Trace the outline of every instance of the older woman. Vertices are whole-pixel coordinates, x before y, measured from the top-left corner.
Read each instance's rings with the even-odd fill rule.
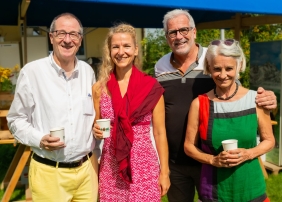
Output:
[[[245,88],[239,85],[236,81],[239,77],[239,72],[245,70],[246,64],[245,57],[241,48],[238,42],[232,39],[226,40],[215,40],[209,45],[206,56],[204,68],[204,72],[212,77],[216,85],[214,89],[203,95],[198,96],[192,103],[190,108],[185,141],[185,153],[203,164],[201,175],[200,191],[199,196],[202,201],[267,201],[265,181],[257,157],[271,150],[274,145],[274,139],[272,131],[269,111],[262,108],[255,104],[256,92]],[[228,151],[224,151],[221,142],[228,139],[238,139],[238,149]],[[262,142],[257,145],[256,140],[258,130]],[[197,145],[199,138],[202,145]]]
[[[143,73],[137,69],[137,60],[138,50],[135,30],[132,26],[125,24],[120,24],[110,29],[105,41],[103,57],[98,81],[93,87],[93,91],[96,114],[96,120],[102,118],[111,119],[112,128],[110,137],[104,139],[104,143],[101,160],[99,183],[100,201],[160,201],[161,195],[165,195],[170,185],[168,162],[168,150],[164,120],[164,108],[163,89],[155,79]],[[150,126],[152,118],[153,131],[160,162],[159,166],[158,158],[150,138]],[[102,138],[102,132],[94,128],[96,138]]]

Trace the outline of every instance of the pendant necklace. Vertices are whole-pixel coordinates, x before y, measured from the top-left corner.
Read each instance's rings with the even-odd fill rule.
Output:
[[[221,100],[228,100],[235,96],[236,92],[237,94],[238,88],[238,84],[239,83],[235,82],[236,84],[236,88],[234,92],[231,96],[224,98],[218,96],[216,92],[216,86],[214,89],[214,93],[215,97]]]

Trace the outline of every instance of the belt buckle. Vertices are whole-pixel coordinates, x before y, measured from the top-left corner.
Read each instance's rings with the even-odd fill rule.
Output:
[[[80,167],[83,163],[83,160],[81,159],[82,160],[78,161],[78,166],[76,167]]]
[[[74,162],[70,163],[73,164],[71,167],[79,167],[83,164],[82,159],[81,160]]]

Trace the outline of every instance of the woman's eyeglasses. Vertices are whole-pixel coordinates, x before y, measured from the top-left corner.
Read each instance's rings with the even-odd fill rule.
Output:
[[[223,43],[228,46],[234,45],[233,44],[237,41],[233,39],[227,39],[225,40],[215,40],[210,43],[210,45],[214,45],[218,46],[222,43]]]
[[[181,28],[177,30],[171,30],[167,31],[167,35],[171,38],[175,38],[177,36],[177,32],[179,32],[182,36],[186,36],[189,32],[189,31],[193,30],[193,27],[184,27],[182,28]]]

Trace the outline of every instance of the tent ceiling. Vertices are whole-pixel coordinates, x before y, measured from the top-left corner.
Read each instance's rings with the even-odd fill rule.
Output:
[[[200,23],[231,19],[237,12],[250,13],[258,13],[282,15],[281,1],[273,0],[268,0],[268,2],[257,0],[239,0],[235,1],[211,0],[119,0],[121,1],[113,0],[29,0],[30,4],[26,14],[28,26],[49,26],[53,18],[57,15],[64,12],[70,12],[76,15],[82,22],[85,27],[109,27],[118,22],[126,22],[131,24],[136,27],[151,28],[158,28],[162,27],[162,19],[164,14],[171,9],[177,8],[188,9],[195,20],[196,24]],[[18,11],[21,0],[6,0],[1,3],[0,12],[2,17],[0,19],[0,25],[18,25]]]

